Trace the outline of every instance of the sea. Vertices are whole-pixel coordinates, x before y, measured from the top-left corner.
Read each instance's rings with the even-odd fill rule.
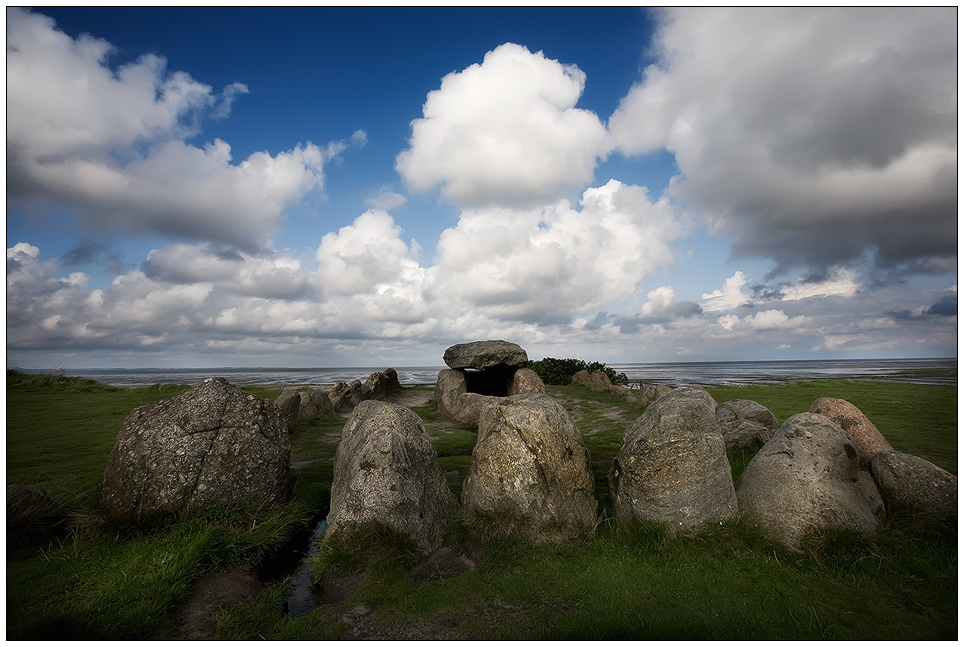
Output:
[[[857,380],[940,385],[957,385],[958,358],[936,359],[895,359],[791,361],[751,361],[608,364],[618,372],[625,373],[631,382],[661,383],[676,386],[691,384],[710,386],[762,384],[778,384],[821,379]],[[130,368],[32,369],[18,369],[30,373],[60,372],[64,375],[89,378],[114,386],[142,386],[163,383],[196,384],[210,377],[223,377],[233,384],[256,385],[328,385],[356,380],[364,381],[374,372],[380,372],[389,367],[303,368],[239,367],[205,368]],[[403,385],[434,385],[439,372],[445,366],[424,366],[420,367],[394,367]]]

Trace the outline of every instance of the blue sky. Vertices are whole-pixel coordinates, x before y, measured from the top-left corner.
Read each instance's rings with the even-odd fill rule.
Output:
[[[7,11],[7,364],[26,367],[275,366],[436,365],[449,344],[496,337],[520,343],[534,359],[551,355],[617,362],[957,356],[957,9],[823,9],[453,8],[131,9],[65,7]]]

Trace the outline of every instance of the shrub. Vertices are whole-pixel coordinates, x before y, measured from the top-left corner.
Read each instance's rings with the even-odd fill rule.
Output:
[[[570,385],[573,376],[582,369],[591,372],[603,370],[613,385],[628,385],[628,377],[623,373],[618,373],[612,368],[600,362],[587,362],[576,359],[560,359],[548,357],[541,360],[527,362],[527,367],[535,371],[546,385]]]

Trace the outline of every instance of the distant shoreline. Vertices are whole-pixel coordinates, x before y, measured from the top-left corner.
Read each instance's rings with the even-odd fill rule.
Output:
[[[925,358],[921,359],[713,362],[609,364],[615,371],[626,374],[630,384],[649,383],[670,385],[697,384],[705,386],[729,386],[781,384],[817,380],[849,380],[957,386],[957,358]],[[365,381],[372,374],[385,368],[220,368],[196,369],[17,369],[27,373],[52,373],[91,379],[113,386],[132,387],[159,384],[196,384],[210,377],[222,377],[239,386],[261,386],[271,388],[317,388],[328,389],[340,382]],[[445,366],[395,367],[402,385],[430,387],[436,383],[438,374]]]

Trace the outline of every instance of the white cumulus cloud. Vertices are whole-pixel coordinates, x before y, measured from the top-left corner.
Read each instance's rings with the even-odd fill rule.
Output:
[[[184,140],[199,133],[199,120],[207,114],[220,118],[228,114],[232,100],[247,90],[242,84],[231,84],[219,95],[184,72],[169,72],[164,58],[150,54],[114,69],[110,64],[111,44],[84,34],[75,39],[58,30],[50,18],[18,8],[7,8],[7,152],[8,204],[43,208],[66,207],[80,215],[88,228],[106,231],[146,232],[231,244],[251,251],[263,245],[271,228],[280,224],[284,208],[323,187],[323,163],[349,145],[338,141],[323,149],[309,142],[273,156],[261,151],[234,163],[229,144],[218,139],[198,149]],[[358,131],[349,142],[353,145],[364,145],[365,133]]]
[[[494,319],[534,322],[567,321],[573,314],[583,314],[610,301],[632,294],[641,279],[672,262],[673,254],[667,244],[682,234],[680,226],[665,201],[652,202],[644,188],[611,181],[603,186],[585,190],[578,211],[564,200],[543,208],[524,209],[492,208],[464,211],[457,226],[442,232],[437,249],[438,279],[432,292],[435,298],[460,301]]]
[[[443,77],[440,88],[429,93],[423,108],[423,117],[413,122],[409,148],[398,155],[395,166],[408,184],[416,190],[426,190],[440,184],[443,197],[457,205],[472,207],[484,205],[534,205],[592,180],[597,158],[609,152],[606,128],[594,113],[575,107],[585,85],[585,74],[574,65],[566,65],[514,43],[507,43],[486,54],[483,62]]]
[[[748,282],[742,271],[737,271],[725,281],[723,287],[702,295],[703,302],[702,307],[704,311],[712,312],[732,309],[747,304],[750,300],[749,296],[742,291],[742,287]]]

